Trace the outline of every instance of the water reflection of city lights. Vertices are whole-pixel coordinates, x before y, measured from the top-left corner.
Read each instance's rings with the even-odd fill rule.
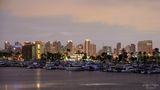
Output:
[[[36,73],[36,80],[37,84],[36,82],[36,88],[39,90],[40,90],[41,86],[40,81],[41,83],[41,69],[38,69]]]
[[[40,83],[37,83],[36,86],[38,89],[42,86],[41,85]]]
[[[8,90],[8,85],[5,85],[5,90]]]

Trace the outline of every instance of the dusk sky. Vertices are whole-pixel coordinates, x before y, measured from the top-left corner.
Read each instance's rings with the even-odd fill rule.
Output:
[[[74,44],[84,43],[84,40],[87,38],[91,39],[92,42],[96,44],[100,47],[104,45],[113,46],[113,49],[117,42],[122,42],[123,46],[133,43],[137,44],[138,40],[153,40],[154,46],[160,48],[160,0],[0,0],[0,47],[3,48],[4,41],[9,41],[13,43],[15,41],[34,41],[38,40],[47,41],[53,41],[58,40],[65,44],[67,40],[73,40]]]

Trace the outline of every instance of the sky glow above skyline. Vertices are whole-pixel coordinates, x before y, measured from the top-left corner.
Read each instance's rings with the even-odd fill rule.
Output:
[[[6,40],[11,42],[16,41],[34,41],[38,40],[47,41],[53,41],[57,40],[61,41],[65,43],[69,40],[73,40],[76,44],[83,43],[86,38],[88,38],[99,47],[106,45],[110,46],[115,47],[117,42],[122,42],[123,46],[133,43],[137,44],[138,41],[143,40],[153,40],[154,46],[160,48],[160,39],[159,41],[160,35],[160,0],[0,0],[0,47],[3,48],[3,44]]]

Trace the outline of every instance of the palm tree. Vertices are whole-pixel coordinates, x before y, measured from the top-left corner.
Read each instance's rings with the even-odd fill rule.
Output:
[[[41,59],[43,60],[47,60],[47,55],[44,53],[41,54]]]
[[[119,56],[119,60],[121,63],[121,60],[123,64],[124,63],[126,62],[128,57],[127,54],[126,50],[125,50],[123,47],[122,52]]]
[[[90,56],[90,59],[95,60],[96,60],[96,57],[94,56]]]
[[[53,54],[54,60],[61,60],[63,55],[60,53],[55,53]]]
[[[107,60],[107,53],[105,52],[104,51],[101,55],[101,56],[103,60]]]
[[[87,59],[87,54],[85,52],[84,55],[82,58],[83,60]]]
[[[153,57],[154,57],[156,63],[158,63],[160,59],[159,55],[160,53],[158,48],[155,48],[153,53]]]
[[[103,61],[101,55],[96,56],[96,59],[102,61]]]
[[[101,55],[102,60],[109,62],[111,62],[112,56],[113,55],[110,55],[105,52],[104,51]]]
[[[53,57],[53,54],[49,52],[47,52],[47,60],[52,60],[53,59],[52,55]]]
[[[142,52],[138,52],[137,57],[137,64],[138,64],[142,62]]]
[[[135,61],[134,53],[132,52],[130,53],[131,57],[129,59],[133,64]]]
[[[146,64],[147,62],[148,57],[146,52],[143,52],[143,56],[142,60],[143,64]]]

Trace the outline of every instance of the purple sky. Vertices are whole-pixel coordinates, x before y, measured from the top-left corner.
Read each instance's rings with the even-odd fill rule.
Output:
[[[95,42],[99,48],[104,45],[115,46],[117,42],[122,42],[122,46],[133,43],[137,44],[138,40],[153,40],[154,46],[160,48],[160,0],[0,0],[0,48],[3,48],[4,41],[9,41],[13,43],[15,41],[36,41],[34,40],[51,41],[60,40],[65,44],[69,40],[73,40],[74,44],[83,43],[86,38],[90,38],[94,44]]]

